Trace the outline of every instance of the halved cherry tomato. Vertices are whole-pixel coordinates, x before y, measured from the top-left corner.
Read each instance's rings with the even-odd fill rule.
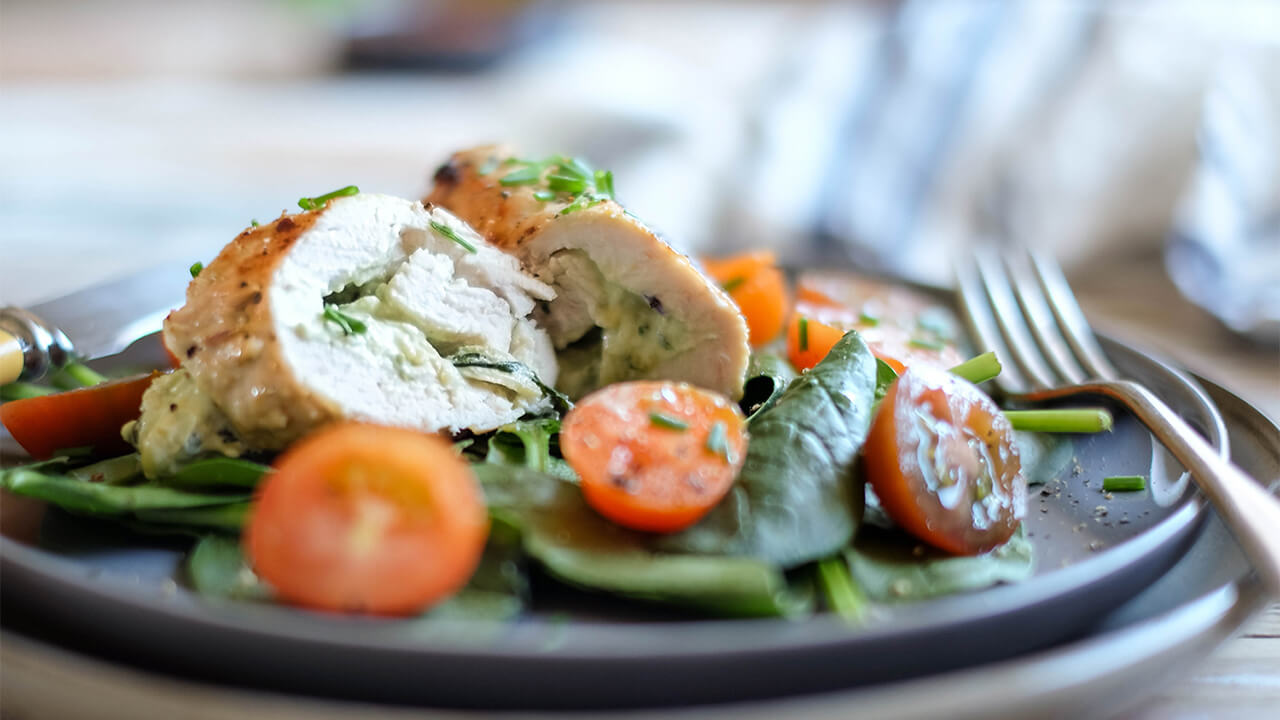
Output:
[[[121,437],[121,429],[124,424],[139,417],[142,396],[159,372],[101,384],[96,386],[7,402],[0,406],[0,420],[17,442],[34,458],[43,459],[53,456],[55,451],[90,446],[97,455],[120,454],[132,449]]]
[[[253,568],[287,601],[316,609],[387,614],[411,614],[453,594],[468,581],[479,561],[488,533],[488,517],[481,492],[470,468],[444,439],[405,429],[346,423],[321,430],[297,443],[277,459],[274,472],[262,484],[244,539]]]
[[[872,423],[864,449],[864,468],[868,479],[883,508],[899,526],[926,542],[951,553],[969,555],[987,551],[1007,541],[1019,525],[1025,512],[1026,484],[1010,424],[992,400],[968,382],[940,369],[919,366],[908,368],[886,392]]]
[[[639,381],[610,385],[582,399],[564,418],[560,441],[562,454],[579,475],[584,499],[600,514],[625,527],[654,532],[672,532],[693,525],[725,496],[744,461],[748,442],[743,415],[737,405],[723,396],[685,384],[666,381]]]
[[[702,258],[702,262],[707,274],[722,284],[733,284],[738,277],[744,279],[762,269],[776,267],[776,256],[772,251],[760,250],[719,258]]]
[[[757,347],[767,344],[777,337],[783,327],[789,302],[786,279],[781,270],[774,267],[775,258],[772,252],[762,251],[725,258],[704,260],[704,265],[711,277],[721,284],[740,309],[748,325],[751,345]]]
[[[797,370],[805,370],[813,367],[824,358],[845,333],[843,329],[818,321],[798,312],[792,315],[787,332],[787,343],[788,359]]]

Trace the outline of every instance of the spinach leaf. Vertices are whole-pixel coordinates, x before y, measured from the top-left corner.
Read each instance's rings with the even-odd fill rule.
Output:
[[[477,569],[467,586],[453,596],[430,609],[420,620],[506,620],[516,615],[523,609],[527,595],[527,579],[523,568],[518,536],[509,530],[504,533],[501,528],[495,528]],[[238,537],[223,535],[206,535],[194,546],[187,559],[187,574],[193,589],[203,596],[215,599],[253,601],[272,601],[276,597],[270,585],[258,577],[249,566]]]
[[[484,458],[485,462],[501,465],[516,465],[543,472],[547,472],[568,480],[576,480],[576,475],[565,460],[558,456],[558,435],[561,422],[553,417],[533,420],[523,420],[498,428],[488,439],[487,451]]]
[[[189,508],[140,510],[135,513],[135,518],[144,523],[214,530],[232,533],[239,533],[247,521],[251,505],[248,501],[231,504]]]
[[[195,493],[168,487],[150,481],[130,486],[109,485],[79,480],[65,475],[52,475],[20,467],[0,472],[0,486],[18,494],[45,500],[67,510],[106,515],[117,515],[146,510],[162,510],[211,506],[243,502],[249,499],[248,493]]]
[[[780,355],[763,352],[754,352],[749,362],[743,396],[739,404],[743,411],[749,418],[772,407],[791,381],[796,377],[796,372],[789,362]]]
[[[875,402],[878,404],[883,398],[887,392],[889,387],[897,380],[898,374],[893,367],[880,358],[876,358],[876,382],[874,396]]]
[[[1030,577],[1034,568],[1034,558],[1031,544],[1021,529],[1005,544],[986,554],[977,556],[953,556],[929,547],[905,532],[870,526],[861,529],[853,546],[844,552],[852,575],[860,588],[873,600],[879,602],[895,602],[910,601],[985,588],[1003,582],[1017,582]]]
[[[101,483],[109,485],[121,484],[137,478],[142,472],[140,458],[136,452],[128,455],[107,459],[67,471],[66,475],[78,480],[85,482]]]
[[[851,331],[812,369],[793,380],[771,408],[754,416],[749,425],[751,439],[745,463],[734,488],[703,520],[688,530],[661,538],[657,546],[665,551],[723,555],[745,555],[788,568],[831,555],[846,545],[854,536],[863,508],[864,490],[854,471],[854,462],[868,431],[875,387],[876,364],[872,355],[856,332]]]
[[[472,369],[507,375],[511,382],[535,386],[548,399],[552,410],[558,415],[562,415],[572,408],[572,403],[567,396],[542,382],[529,367],[515,360],[494,358],[481,352],[463,349],[447,358],[459,370]],[[477,375],[477,379],[486,380],[485,376]],[[504,385],[508,383],[497,383]]]
[[[252,488],[256,486],[264,475],[272,470],[269,466],[238,458],[222,457],[211,457],[192,462],[180,468],[174,476],[166,480],[166,484],[176,487],[223,487]]]
[[[807,610],[810,599],[791,589],[780,569],[751,558],[663,554],[653,549],[653,536],[625,529],[604,519],[586,505],[577,486],[551,475],[517,467],[482,465],[474,467],[494,518],[520,530],[525,551],[552,575],[569,584],[635,598],[694,607],[721,614],[738,615],[768,615],[791,614]]]
[[[192,586],[198,593],[207,597],[242,600],[271,600],[274,592],[249,567],[244,558],[239,538],[220,535],[207,535],[194,546],[187,559],[187,573]]]

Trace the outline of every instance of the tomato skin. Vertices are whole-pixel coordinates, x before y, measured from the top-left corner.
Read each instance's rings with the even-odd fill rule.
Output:
[[[160,373],[154,373],[104,383],[96,386],[12,401],[0,405],[0,420],[13,437],[34,459],[47,459],[59,450],[92,446],[96,455],[123,454],[133,449],[121,438],[121,429],[124,424],[139,417],[142,395]]]
[[[783,328],[790,303],[787,280],[781,270],[775,267],[777,259],[772,251],[756,251],[723,258],[704,258],[703,263],[708,275],[720,283],[738,307],[748,325],[750,345],[759,348],[777,337]]]
[[[331,426],[305,438],[276,459],[275,470],[262,485],[243,541],[254,568],[287,602],[322,610],[398,615],[414,613],[456,592],[468,581],[479,561],[488,533],[488,518],[481,492],[470,468],[443,439],[409,430],[351,423]]]
[[[789,362],[798,370],[809,370],[824,358],[845,333],[841,328],[830,325],[803,314],[799,310],[791,317],[787,330],[787,352]]]
[[[970,555],[985,552],[1009,540],[1025,515],[1026,486],[1010,423],[989,398],[974,386],[944,371],[922,366],[908,368],[886,392],[871,426],[864,450],[864,466],[867,477],[883,508],[896,523],[925,542],[955,554]]]
[[[584,498],[598,513],[622,526],[649,532],[675,532],[694,524],[726,495],[745,459],[748,442],[744,418],[737,405],[722,396],[682,383],[659,381],[639,381],[613,384],[587,396],[566,415],[562,425],[561,450],[579,476]],[[723,451],[717,451],[708,437],[718,423],[724,438]],[[687,426],[677,430],[654,422],[654,414]]]

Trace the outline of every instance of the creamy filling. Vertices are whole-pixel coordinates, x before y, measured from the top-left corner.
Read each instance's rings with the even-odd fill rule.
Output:
[[[140,419],[126,424],[122,430],[123,437],[139,450],[142,469],[146,477],[169,477],[191,461],[210,455],[239,456],[248,450],[245,444],[238,438],[226,416],[199,387],[184,368],[155,379],[143,396]]]
[[[558,295],[538,311],[539,323],[547,329],[557,350],[560,372],[557,388],[575,399],[595,389],[614,382],[648,377],[652,371],[670,358],[693,349],[694,342],[685,324],[664,311],[661,297],[643,295],[605,278],[595,263],[582,250],[561,250],[549,260],[547,274]]]

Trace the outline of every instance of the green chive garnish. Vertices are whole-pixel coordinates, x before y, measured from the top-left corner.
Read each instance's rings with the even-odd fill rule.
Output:
[[[439,222],[432,220],[430,224],[433,230],[451,240],[461,246],[469,252],[475,254],[477,251],[476,247],[462,237],[452,228]]]
[[[477,171],[477,175],[484,176],[494,171],[499,165],[501,161],[496,157],[490,157],[485,162]]]
[[[972,358],[950,369],[951,373],[976,385],[996,377],[1000,374],[1002,368],[994,352],[988,351]]]
[[[1115,476],[1103,478],[1103,490],[1107,492],[1126,492],[1141,491],[1145,489],[1145,478],[1140,475],[1131,475],[1127,476]]]
[[[549,190],[541,190],[534,192],[535,199],[545,202],[555,199],[556,193]]]
[[[1003,415],[1008,419],[1015,430],[1038,432],[1078,433],[1094,433],[1110,431],[1113,424],[1113,418],[1105,408],[1083,408],[1078,409],[1012,410],[1003,411]]]
[[[189,271],[190,275],[193,279],[197,277],[203,269],[203,262],[195,262],[189,267]]]
[[[732,292],[748,280],[745,276],[737,276],[730,279],[723,284],[722,287],[726,292]]]
[[[514,186],[535,184],[540,181],[543,168],[541,165],[528,165],[524,167],[519,168],[507,174],[500,180],[500,184],[504,186]]]
[[[260,222],[255,219],[251,219],[251,224],[250,222],[251,227],[258,227],[260,226]]]
[[[596,171],[594,177],[594,182],[597,192],[607,196],[611,199],[615,197],[613,178],[613,173],[610,171]]]
[[[808,351],[808,318],[801,316],[798,321],[798,331],[799,347],[801,351]]]
[[[305,197],[299,199],[298,204],[303,210],[314,210],[320,208],[329,200],[339,197],[355,195],[359,193],[358,187],[354,185],[350,185],[319,196],[309,198]]]
[[[367,331],[367,326],[361,321],[345,314],[332,305],[326,305],[324,309],[323,317],[327,320],[334,322],[343,330],[344,335],[350,335],[363,333]]]
[[[733,463],[732,453],[728,443],[727,432],[727,425],[722,421],[717,421],[712,426],[708,434],[705,445],[707,450],[724,458],[726,462]]]
[[[923,338],[913,337],[908,342],[909,345],[914,347],[937,351],[942,351],[946,346],[941,342],[935,340],[931,340]]]
[[[587,184],[585,179],[568,175],[554,173],[548,176],[547,181],[549,189],[555,192],[564,192],[574,194],[582,193],[586,190]]]
[[[686,431],[689,427],[687,423],[677,418],[661,413],[655,412],[651,412],[649,416],[651,423],[655,426],[677,431],[681,432]]]
[[[879,318],[864,311],[859,314],[859,322],[865,325],[872,327],[878,326],[880,322]]]

